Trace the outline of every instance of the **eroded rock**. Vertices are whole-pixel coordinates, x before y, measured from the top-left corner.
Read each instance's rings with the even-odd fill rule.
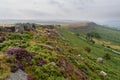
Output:
[[[8,80],[27,80],[27,76],[28,74],[23,71],[19,69],[19,71],[18,69],[15,73],[11,73],[9,78],[5,79]]]

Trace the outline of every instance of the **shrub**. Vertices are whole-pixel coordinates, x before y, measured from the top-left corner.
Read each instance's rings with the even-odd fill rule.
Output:
[[[15,72],[19,69],[24,70],[24,65],[19,63],[15,64],[12,64],[11,67],[11,72]]]
[[[110,46],[106,46],[108,48],[112,48]]]
[[[14,55],[17,57],[20,57],[20,55],[23,56],[27,54],[28,53],[25,49],[19,48],[14,48],[7,50],[7,54]]]
[[[34,57],[34,54],[30,53],[24,49],[22,48],[13,48],[6,51],[7,54],[15,56],[15,59],[20,62],[25,61],[27,61],[27,63],[31,63],[30,62],[32,58],[33,55]]]
[[[4,80],[5,78],[9,76],[10,72],[10,70],[9,66],[5,63],[0,62],[0,80]]]
[[[56,69],[58,68],[50,63],[43,65],[42,67],[36,66],[33,67],[34,73],[34,77],[35,75],[36,80],[40,80],[38,79],[43,80],[50,80],[49,78],[52,76],[57,77],[55,78],[59,77],[63,77],[63,75],[61,74],[59,70]],[[51,80],[54,80],[53,79],[51,79]],[[56,80],[58,79],[54,79],[55,80]]]
[[[95,37],[93,38],[101,38],[101,36],[96,32],[90,32],[85,35],[89,38]]]
[[[35,56],[31,53],[30,53],[24,49],[20,48],[13,48],[8,50],[5,52],[9,55],[15,56],[14,57],[12,61],[15,63],[11,64],[11,71],[13,72],[19,69],[25,70],[24,69],[24,68],[26,65],[30,65],[28,66],[33,65],[32,61],[32,57]],[[9,63],[12,63],[10,60]],[[11,58],[12,60],[12,57]]]
[[[40,66],[41,66],[47,63],[45,60],[38,60],[37,65]]]
[[[77,34],[75,35],[79,37],[81,35],[79,33],[75,33]]]
[[[95,41],[91,39],[90,41],[94,44],[95,44]]]
[[[90,53],[91,52],[91,48],[90,47],[86,47],[84,48],[86,52]]]
[[[22,34],[18,33],[14,34],[15,33],[11,33],[7,35],[6,38],[10,40],[26,40],[31,39],[31,36],[27,34]]]
[[[0,37],[0,43],[4,42],[5,40],[5,38],[4,37]]]
[[[107,53],[104,55],[105,59],[109,59],[107,60],[111,59],[111,55]]]
[[[28,75],[27,78],[27,80],[35,80],[33,77]]]

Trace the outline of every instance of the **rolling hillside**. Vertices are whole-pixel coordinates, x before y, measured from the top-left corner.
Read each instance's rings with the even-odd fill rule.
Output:
[[[0,79],[10,80],[11,79],[18,78],[19,80],[19,75],[25,74],[25,80],[120,80],[120,66],[119,68],[120,64],[119,65],[120,59],[120,55],[115,53],[110,50],[106,49],[103,45],[93,43],[86,38],[86,34],[91,31],[94,30],[98,32],[100,28],[96,28],[94,23],[90,23],[89,25],[87,23],[87,31],[86,28],[82,29],[78,26],[79,29],[78,29],[71,27],[71,24],[63,25],[36,25],[38,26],[32,24],[30,29],[28,25],[24,24],[24,31],[22,28],[22,33],[18,32],[9,32],[11,30],[6,30],[7,32],[1,31],[0,34]],[[101,36],[101,40],[107,40],[108,38],[104,39],[104,35],[102,38],[102,33],[99,32],[100,36]],[[113,31],[113,36],[115,31],[118,35],[120,33],[115,30],[109,29],[107,29]],[[118,42],[114,41],[109,40],[115,44]],[[12,74],[17,75],[16,77],[12,76]],[[88,28],[89,26],[91,24],[91,28]],[[86,27],[86,24],[84,24],[84,27]],[[104,34],[108,35],[106,34],[104,30]]]
[[[99,34],[100,38],[98,39],[97,37],[98,41],[101,41],[104,46],[104,44],[107,44],[102,42],[108,42],[110,44],[109,47],[111,44],[111,48],[113,44],[113,46],[120,46],[120,30],[115,29],[103,26],[96,24],[92,22],[85,22],[83,23],[75,23],[75,26],[73,26],[74,24],[71,25],[70,23],[70,27],[68,27],[71,31],[76,33],[77,34],[81,35],[81,37],[85,37],[85,34],[93,32],[94,33],[95,33]]]

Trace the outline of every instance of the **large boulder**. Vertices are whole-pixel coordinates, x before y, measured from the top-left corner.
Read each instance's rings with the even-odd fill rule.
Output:
[[[24,24],[23,25],[25,30],[28,31],[33,30],[32,24],[28,23]]]
[[[23,33],[24,29],[24,26],[21,24],[16,24],[15,27],[15,32]]]
[[[33,30],[39,26],[37,24],[25,23],[19,23],[15,25],[15,32],[18,32],[23,33],[24,30],[27,31]]]
[[[27,78],[28,74],[27,74],[23,71],[19,69],[19,70],[14,73],[11,73],[9,78],[5,79],[8,80],[29,80]]]

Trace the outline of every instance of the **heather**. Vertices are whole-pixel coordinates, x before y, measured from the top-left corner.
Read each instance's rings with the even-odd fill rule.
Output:
[[[72,30],[66,27],[64,27],[65,25],[57,26],[59,25],[42,25],[38,27],[33,29],[34,28],[29,28],[29,31],[27,27],[25,29],[22,33],[18,32],[1,32],[0,39],[0,79],[4,79],[9,78],[11,73],[15,73],[19,71],[23,72],[28,76],[26,76],[28,80],[96,80],[119,80],[119,76],[120,72],[119,63],[120,59],[119,58],[119,54],[117,54],[106,48],[102,45],[98,44],[95,41],[93,44],[92,40],[95,38],[96,39],[102,39],[102,35],[100,38],[99,36],[101,35],[97,33],[87,32],[90,34],[92,33],[92,37],[86,33],[79,32],[78,30]]]

